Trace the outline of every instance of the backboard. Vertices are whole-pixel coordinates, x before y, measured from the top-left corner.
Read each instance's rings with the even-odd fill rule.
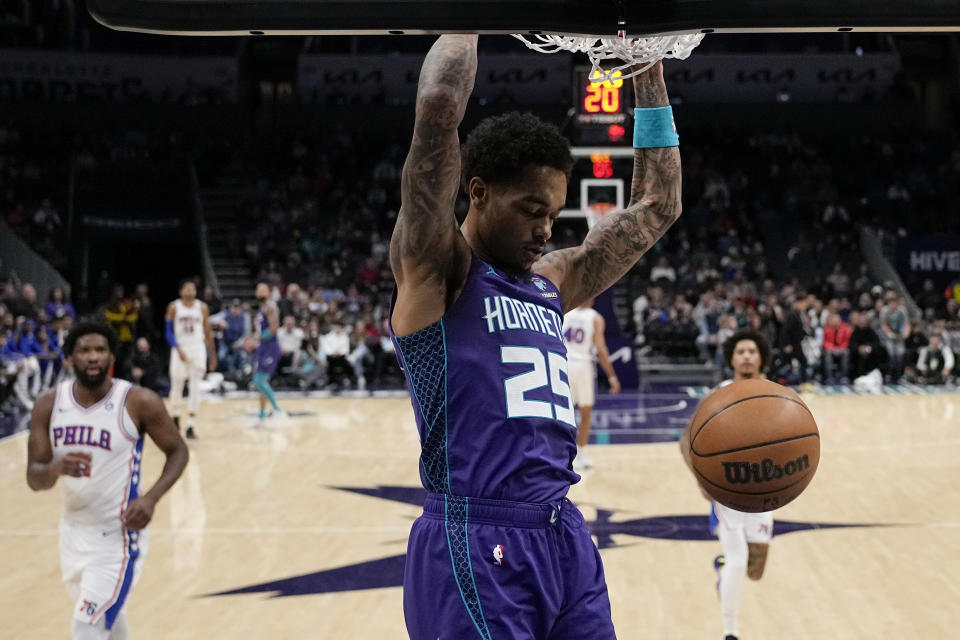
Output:
[[[108,27],[123,30],[189,35],[321,34],[325,33],[390,34],[458,32],[592,35],[612,36],[621,28],[630,36],[670,33],[705,32],[889,31],[960,30],[960,12],[954,0],[886,0],[868,3],[861,0],[703,0],[695,2],[668,0],[374,0],[87,0],[87,6],[93,17]]]

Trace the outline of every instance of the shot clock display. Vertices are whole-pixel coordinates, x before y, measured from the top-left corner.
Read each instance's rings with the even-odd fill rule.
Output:
[[[612,80],[601,81],[594,78],[589,67],[576,67],[574,74],[574,94],[578,140],[582,144],[629,144],[626,125],[628,112],[632,105],[632,89],[620,76],[618,71]]]

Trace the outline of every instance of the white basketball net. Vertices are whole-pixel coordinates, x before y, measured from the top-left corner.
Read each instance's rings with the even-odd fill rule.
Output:
[[[650,68],[656,61],[666,58],[686,59],[695,47],[699,45],[705,34],[701,33],[635,38],[628,38],[622,30],[617,37],[608,38],[598,37],[577,37],[546,34],[531,35],[532,41],[522,34],[512,34],[518,39],[525,43],[527,47],[542,53],[556,53],[560,51],[583,52],[587,54],[592,66],[591,79],[596,82],[612,80],[615,72],[622,72],[620,78],[628,78],[639,74]],[[610,69],[599,66],[607,60],[616,60],[622,63]]]

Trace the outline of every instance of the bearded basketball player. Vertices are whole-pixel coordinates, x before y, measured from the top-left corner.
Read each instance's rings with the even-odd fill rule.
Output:
[[[63,487],[64,507],[59,529],[62,578],[73,601],[72,639],[77,640],[126,640],[130,637],[124,609],[131,591],[140,576],[149,541],[147,529],[157,503],[180,476],[188,460],[188,449],[161,400],[154,392],[108,375],[114,360],[117,337],[106,324],[80,323],[68,334],[64,346],[65,355],[72,358],[76,379],[64,381],[38,398],[32,414],[28,445],[27,484],[35,491],[50,489],[59,482]],[[141,472],[144,435],[149,436],[167,458],[160,476],[150,489],[144,492]]]

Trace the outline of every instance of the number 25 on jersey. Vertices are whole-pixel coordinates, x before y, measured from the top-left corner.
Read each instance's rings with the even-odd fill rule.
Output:
[[[527,364],[532,369],[505,379],[504,384],[507,414],[511,418],[530,417],[553,418],[572,427],[576,427],[575,416],[572,405],[567,370],[567,359],[561,354],[547,351],[545,355],[540,348],[521,346],[501,346],[501,363],[506,364]],[[527,393],[548,386],[555,397],[562,399],[561,403],[527,399]]]

